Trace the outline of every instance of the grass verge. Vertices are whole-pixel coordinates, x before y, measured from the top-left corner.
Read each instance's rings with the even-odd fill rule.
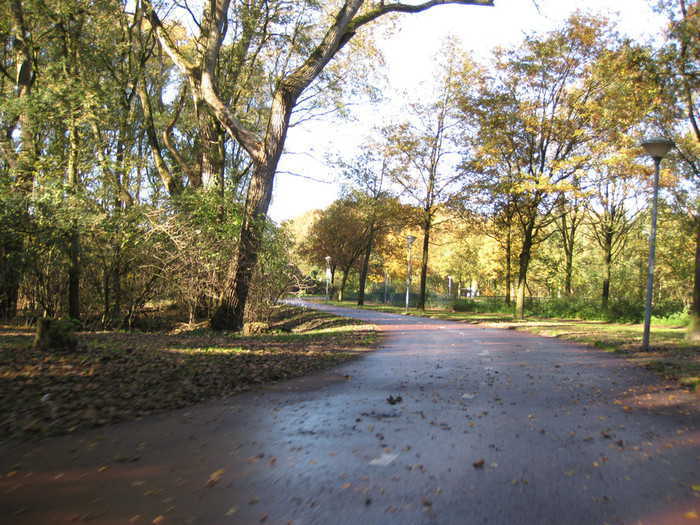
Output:
[[[214,332],[200,327],[182,327],[178,331],[167,333],[79,332],[80,345],[76,352],[38,352],[31,349],[33,330],[0,325],[0,438],[58,435],[78,430],[141,417],[164,410],[184,407],[205,400],[240,392],[256,386],[303,375],[344,362],[376,347],[377,337],[373,327],[354,320],[296,307],[282,306],[278,310],[267,334],[249,337]]]

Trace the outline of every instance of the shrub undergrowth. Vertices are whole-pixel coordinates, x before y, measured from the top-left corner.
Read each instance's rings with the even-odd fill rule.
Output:
[[[615,322],[637,323],[642,321],[644,316],[644,303],[625,299],[610,301],[606,309],[602,307],[601,301],[584,298],[569,297],[567,298],[550,298],[544,299],[530,298],[526,299],[525,310],[527,316],[551,318],[568,318],[586,320],[597,320]],[[458,299],[452,303],[453,310],[457,312],[474,313],[512,313],[514,309],[514,304],[507,305],[502,297],[477,297],[476,298]],[[653,312],[654,323],[670,326],[687,326],[690,320],[689,316],[682,303],[675,301],[665,301],[654,305]]]

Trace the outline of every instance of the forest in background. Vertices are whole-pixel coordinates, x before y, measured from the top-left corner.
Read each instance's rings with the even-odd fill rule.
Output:
[[[691,52],[682,41],[682,23],[697,23],[697,14],[684,10],[685,18],[672,23],[667,48],[653,49],[620,37],[610,22],[598,16],[575,15],[557,32],[528,36],[518,48],[496,50],[490,63],[477,63],[448,41],[439,57],[438,86],[431,99],[409,104],[406,119],[379,129],[356,158],[338,160],[337,167],[346,184],[345,196],[328,208],[291,221],[298,240],[295,254],[306,269],[321,271],[328,255],[335,297],[365,299],[365,275],[372,276],[370,289],[373,300],[403,303],[407,270],[407,235],[417,238],[413,247],[415,307],[424,308],[426,303],[495,311],[515,310],[520,318],[526,313],[630,321],[642,319],[648,260],[653,164],[639,144],[654,131],[674,139],[677,147],[662,164],[660,215],[654,295],[655,315],[685,322],[698,306],[698,138],[696,116],[697,68],[683,61]],[[457,297],[484,295],[490,299],[458,301]]]
[[[414,235],[413,256],[418,308],[425,307],[431,296],[475,288],[480,295],[501,296],[506,308],[511,298],[522,316],[527,296],[560,300],[579,314],[601,315],[618,312],[634,321],[642,305],[649,225],[648,203],[653,165],[638,145],[645,136],[662,133],[678,145],[664,162],[655,297],[657,315],[697,314],[699,305],[700,214],[698,207],[700,136],[696,115],[699,16],[696,2],[668,1],[658,5],[669,18],[667,40],[654,47],[619,36],[610,20],[580,13],[553,33],[528,35],[518,48],[496,50],[488,63],[478,63],[449,41],[438,58],[438,86],[430,99],[408,101],[405,121],[386,123],[356,156],[339,156],[328,165],[347,181],[344,196],[331,206],[280,226],[265,219],[275,171],[288,125],[331,111],[345,111],[342,100],[359,91],[373,93],[377,35],[366,24],[390,13],[378,4],[347,1],[339,11],[313,3],[227,1],[191,14],[193,26],[165,16],[173,4],[67,1],[13,0],[2,7],[0,74],[0,318],[70,317],[92,327],[134,327],[148,308],[174,303],[188,320],[211,319],[214,328],[241,328],[243,306],[247,320],[265,320],[278,298],[295,288],[323,290],[328,255],[334,289],[346,296],[382,295],[385,280],[400,295],[406,276],[406,234]]]

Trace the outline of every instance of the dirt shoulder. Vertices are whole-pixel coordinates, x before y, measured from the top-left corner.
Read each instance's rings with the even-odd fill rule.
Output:
[[[215,332],[202,328],[183,327],[178,331],[166,333],[118,332],[79,332],[79,349],[72,352],[56,351],[40,352],[32,349],[33,329],[0,325],[0,439],[39,437],[69,433],[78,430],[142,417],[156,412],[188,406],[199,402],[304,375],[345,362],[375,348],[379,342],[374,327],[354,320],[314,311],[284,306],[270,325],[270,334],[249,337]]]

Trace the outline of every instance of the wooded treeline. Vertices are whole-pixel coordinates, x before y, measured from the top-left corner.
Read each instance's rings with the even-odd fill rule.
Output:
[[[348,0],[344,2],[215,0],[192,5],[175,1],[65,0],[8,0],[0,8],[0,318],[12,318],[20,311],[30,316],[66,316],[105,326],[129,326],[148,300],[174,299],[194,317],[209,317],[213,328],[241,329],[245,315],[257,317],[299,276],[287,261],[289,237],[266,218],[275,174],[290,124],[340,107],[343,92],[359,89],[352,69],[372,66],[371,30],[357,31],[389,13],[415,13],[446,3],[487,6],[490,0],[445,0],[409,4]]]
[[[439,57],[434,94],[408,104],[405,120],[387,123],[357,157],[343,157],[335,163],[349,184],[344,197],[311,222],[280,227],[266,219],[274,180],[290,124],[342,109],[348,94],[377,88],[365,79],[378,64],[371,23],[394,13],[414,13],[447,3],[488,7],[490,0],[433,0],[421,3],[213,0],[194,5],[172,1],[66,0],[8,0],[0,9],[0,316],[63,316],[111,327],[130,326],[145,304],[173,300],[194,319],[208,318],[215,329],[240,329],[245,319],[264,317],[274,301],[309,272],[324,270],[327,255],[341,291],[355,279],[362,303],[368,281],[405,279],[406,234],[413,234],[420,308],[450,275],[460,285],[511,298],[522,316],[525,295],[598,298],[604,310],[614,301],[638,302],[647,236],[647,205],[652,165],[638,146],[644,136],[661,133],[678,144],[662,167],[662,212],[657,299],[684,302],[696,316],[700,305],[700,214],[698,208],[700,137],[697,109],[700,22],[695,1],[665,0],[657,4],[669,23],[665,41],[652,46],[617,35],[613,23],[598,15],[577,14],[555,32],[529,35],[517,48],[495,50],[492,60],[480,64],[461,51],[457,42],[447,42]]]
[[[635,319],[643,307],[653,164],[639,145],[646,136],[662,134],[677,145],[662,165],[661,222],[654,298],[659,315],[687,310],[696,317],[700,307],[700,232],[699,185],[700,136],[697,119],[699,20],[696,3],[666,2],[659,7],[670,19],[666,42],[656,47],[622,38],[605,17],[577,14],[562,27],[548,34],[527,36],[517,48],[495,50],[491,62],[477,63],[449,41],[440,56],[437,87],[431,99],[418,100],[407,108],[405,120],[385,125],[362,150],[373,152],[369,169],[367,152],[339,164],[350,188],[347,195],[327,209],[296,222],[298,260],[323,268],[325,256],[331,256],[333,278],[339,269],[341,278],[335,283],[341,296],[354,269],[362,303],[367,261],[374,261],[373,279],[379,289],[388,278],[401,288],[406,279],[407,235],[417,236],[420,282],[417,305],[423,308],[430,292],[446,294],[450,278],[457,287],[476,289],[482,294],[504,296],[506,305],[513,299],[517,315],[524,316],[526,296],[564,298],[569,303]],[[379,173],[384,180],[382,200],[374,190]],[[394,210],[377,224],[378,208]],[[297,223],[312,220],[312,228],[301,228]]]

